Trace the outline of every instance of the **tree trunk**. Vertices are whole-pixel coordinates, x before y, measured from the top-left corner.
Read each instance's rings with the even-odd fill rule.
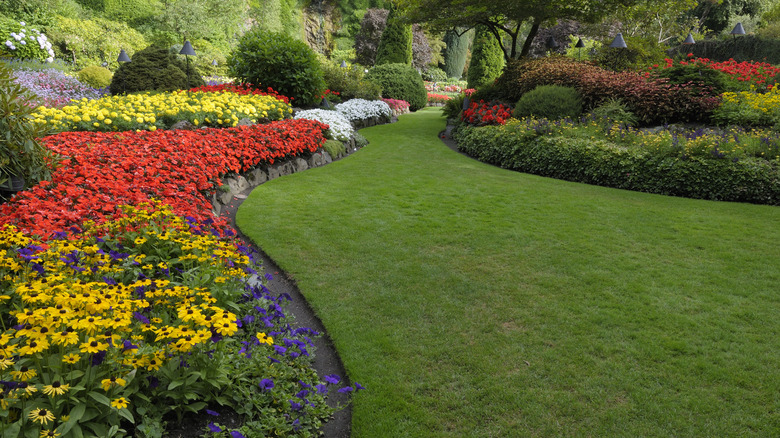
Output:
[[[532,26],[526,39],[523,45],[519,58],[523,58],[527,56],[530,51],[531,46],[534,39],[537,34],[540,27],[540,22],[535,21]]]

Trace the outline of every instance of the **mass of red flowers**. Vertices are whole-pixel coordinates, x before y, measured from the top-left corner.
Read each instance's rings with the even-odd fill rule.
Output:
[[[770,88],[777,78],[779,80],[780,68],[772,66],[771,64],[764,62],[747,62],[749,61],[738,62],[733,59],[721,62],[715,62],[705,57],[696,58],[692,54],[688,54],[688,59],[679,61],[679,65],[699,64],[703,67],[710,68],[721,71],[735,78],[736,80],[746,82],[754,82],[758,87],[768,83],[768,88]],[[672,59],[666,58],[663,66],[656,64],[649,70],[660,68],[671,68],[676,64]]]
[[[44,237],[87,220],[100,222],[122,215],[117,206],[124,204],[136,205],[154,198],[172,206],[175,214],[192,217],[199,221],[213,219],[210,203],[204,195],[221,185],[220,174],[245,172],[261,163],[271,163],[275,160],[317,150],[325,141],[323,133],[329,126],[313,120],[285,120],[266,124],[219,129],[207,128],[190,131],[184,130],[125,132],[66,132],[44,138],[41,143],[65,158],[49,181],[43,181],[31,189],[21,192],[10,201],[0,206],[0,225],[13,222],[23,231]]]
[[[428,102],[429,104],[438,103],[444,103],[452,98],[448,95],[444,95],[435,93],[428,92]]]
[[[511,108],[502,104],[498,104],[486,103],[483,99],[478,102],[471,102],[468,109],[463,112],[461,120],[469,124],[477,126],[494,125],[503,125],[507,119],[511,118]]]
[[[224,92],[230,92],[242,95],[252,94],[253,95],[270,95],[289,104],[292,98],[280,94],[271,87],[268,87],[264,90],[251,84],[227,84],[210,85],[206,85],[190,89],[191,92],[213,92],[217,93]]]

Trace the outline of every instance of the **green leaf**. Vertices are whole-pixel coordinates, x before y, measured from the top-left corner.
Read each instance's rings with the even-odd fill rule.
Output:
[[[180,380],[175,380],[170,383],[167,388],[168,390],[172,390],[184,384],[184,381]]]
[[[88,393],[89,396],[99,403],[100,403],[106,406],[110,406],[110,399],[104,395],[93,391]]]
[[[207,406],[207,403],[203,402],[197,402],[185,406],[185,409],[192,412],[198,412]]]
[[[130,410],[126,409],[119,409],[118,412],[119,415],[124,418],[131,423],[134,424],[134,418]]]

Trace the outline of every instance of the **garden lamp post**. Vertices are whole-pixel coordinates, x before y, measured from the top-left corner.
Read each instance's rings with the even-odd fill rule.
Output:
[[[552,35],[547,38],[547,39],[545,43],[546,48],[550,51],[550,55],[551,54],[553,50],[558,49],[559,45]]]
[[[575,45],[575,46],[578,50],[578,61],[581,60],[581,49],[585,47],[585,44],[582,38],[579,38],[579,39]]]
[[[187,88],[190,89],[189,82],[190,73],[189,70],[189,60],[188,56],[195,56],[196,54],[192,46],[189,41],[185,40],[184,44],[179,54],[185,55],[187,64],[187,73],[186,71],[187,79]]]
[[[689,32],[688,36],[686,38],[683,42],[682,44],[685,45],[691,45],[695,44],[695,41],[692,35],[693,34]]]
[[[131,60],[123,48],[122,50],[121,48],[120,53],[117,59],[117,62],[122,63],[127,62],[131,62]]]
[[[347,64],[345,60],[342,60],[341,64],[340,65],[341,68],[347,68]]]
[[[732,59],[736,54],[736,36],[739,35],[745,35],[746,33],[743,26],[741,22],[738,22],[730,33],[733,37],[734,41],[734,46],[733,50]]]
[[[612,42],[609,47],[614,48],[627,48],[627,45],[622,35],[622,33],[618,33]]]

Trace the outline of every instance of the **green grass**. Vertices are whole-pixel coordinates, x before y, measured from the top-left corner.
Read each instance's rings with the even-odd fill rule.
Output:
[[[398,123],[361,130],[372,144],[345,160],[266,183],[255,190],[238,212],[238,226],[292,275],[322,320],[342,357],[350,378],[369,388],[354,396],[353,437],[668,436],[779,436],[780,428],[780,208],[664,197],[559,181],[493,168],[448,150],[435,136],[445,123],[436,108],[401,117]]]

